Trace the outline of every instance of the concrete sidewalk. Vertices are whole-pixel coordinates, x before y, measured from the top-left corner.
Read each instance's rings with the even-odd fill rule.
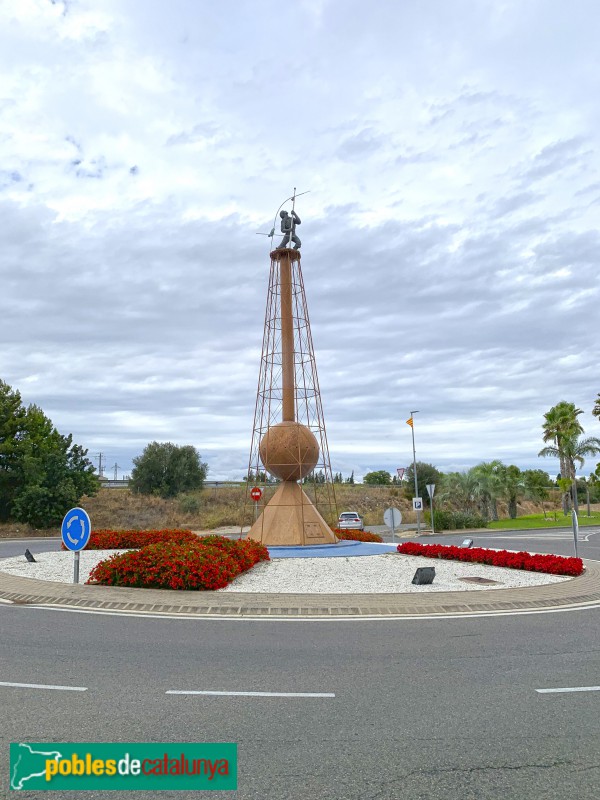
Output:
[[[494,589],[473,591],[397,594],[270,594],[179,591],[65,584],[15,576],[0,572],[0,599],[17,604],[141,614],[179,615],[197,618],[273,618],[278,619],[364,617],[416,617],[428,615],[451,615],[579,608],[600,604],[600,562],[585,561],[586,570],[583,575],[560,583],[515,589]]]

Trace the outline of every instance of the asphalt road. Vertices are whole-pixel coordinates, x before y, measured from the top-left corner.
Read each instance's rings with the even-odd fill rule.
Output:
[[[599,736],[600,692],[538,694],[535,689],[599,685],[599,612],[587,611],[513,617],[396,622],[292,623],[181,621],[85,615],[0,605],[1,642],[0,681],[89,687],[85,693],[0,687],[3,713],[2,738],[3,786],[9,741],[235,741],[240,748],[239,798],[377,800],[408,798],[559,800],[573,796],[581,800],[596,800],[600,795]],[[334,693],[334,698],[201,697],[165,695],[170,689]],[[144,798],[158,795],[140,792],[135,796]]]
[[[239,792],[219,794],[248,800],[402,800],[406,799],[483,800],[596,800],[600,795],[600,691],[539,694],[536,689],[600,686],[600,618],[598,610],[450,620],[289,622],[170,620],[82,614],[0,604],[0,681],[87,687],[86,693],[0,686],[1,729],[0,784],[6,790],[9,741],[233,741],[239,743]],[[166,695],[169,690],[200,690],[333,693],[335,697],[305,698]],[[570,545],[554,531],[534,540],[536,547],[505,534],[485,535],[497,545],[549,551]],[[136,798],[178,798],[183,794],[136,792]],[[581,547],[597,551],[594,534]],[[111,792],[111,800],[127,799],[129,793]],[[99,798],[98,794],[80,792],[81,797]],[[53,799],[68,796],[54,791]]]
[[[480,533],[465,531],[458,534],[430,535],[422,536],[417,540],[423,543],[459,544],[466,538],[472,538],[477,546],[524,550],[533,550],[537,552],[550,552],[562,555],[574,555],[573,534],[569,528],[547,530],[499,531]],[[0,540],[0,558],[22,555],[27,547],[33,553],[40,552],[59,551],[61,546],[61,539],[39,538],[41,539],[10,539]],[[591,558],[600,560],[600,527],[588,526],[579,529],[579,555],[583,558]],[[384,526],[371,526],[370,530],[381,534],[385,541],[391,541],[391,532]],[[397,541],[408,541],[404,538]]]

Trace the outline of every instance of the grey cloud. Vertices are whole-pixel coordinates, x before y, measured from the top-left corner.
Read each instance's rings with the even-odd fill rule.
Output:
[[[491,213],[496,217],[501,217],[514,212],[537,201],[540,197],[540,194],[530,191],[526,191],[501,198],[495,203]]]
[[[267,242],[254,231],[269,229],[275,208],[295,184],[313,191],[299,200],[303,268],[334,468],[360,475],[369,468],[395,469],[410,462],[410,431],[404,422],[410,408],[418,408],[417,457],[455,470],[492,457],[551,470],[551,463],[536,459],[543,413],[562,396],[585,408],[589,433],[598,424],[588,413],[599,388],[592,363],[598,300],[597,257],[600,243],[595,216],[578,197],[593,198],[598,167],[594,96],[596,73],[578,73],[558,50],[547,75],[564,70],[572,88],[543,88],[535,48],[514,50],[511,41],[534,41],[532,20],[508,7],[502,14],[510,34],[499,37],[483,11],[458,21],[450,10],[431,17],[414,4],[381,3],[362,25],[358,12],[340,16],[327,4],[318,22],[299,6],[277,8],[294,52],[273,54],[271,16],[264,6],[241,7],[227,20],[218,4],[145,2],[143,13],[116,3],[106,5],[107,33],[99,45],[80,14],[97,8],[82,1],[69,10],[82,33],[65,41],[49,23],[25,21],[0,34],[2,71],[12,82],[0,107],[9,134],[0,141],[4,169],[0,237],[2,377],[47,411],[60,428],[125,468],[151,439],[195,444],[210,463],[212,478],[241,477],[247,460],[261,345],[269,264]],[[528,185],[545,176],[553,176],[543,193]],[[556,122],[556,142],[546,147],[552,120]],[[549,15],[558,25],[563,13],[554,8]]]
[[[589,151],[582,152],[581,148],[584,143],[583,137],[574,137],[567,140],[561,140],[545,147],[531,160],[530,165],[523,171],[522,178],[525,181],[537,180],[562,170],[569,166],[580,162],[583,157],[588,155]]]
[[[372,128],[365,128],[359,132],[345,138],[338,147],[336,151],[337,157],[345,161],[353,161],[377,151],[382,145],[382,137],[374,132]]]
[[[195,124],[192,129],[188,131],[183,131],[178,134],[174,134],[167,139],[167,145],[174,146],[172,145],[190,144],[213,138],[219,132],[219,128],[216,124],[209,122]]]

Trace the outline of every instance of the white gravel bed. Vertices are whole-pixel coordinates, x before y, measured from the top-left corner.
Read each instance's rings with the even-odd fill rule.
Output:
[[[42,580],[64,583],[73,583],[74,557],[73,552],[61,551],[49,552],[33,553],[37,563],[27,562],[24,556],[0,559],[0,571],[10,574]],[[97,563],[108,558],[112,555],[127,552],[127,550],[82,550],[80,554],[80,562],[79,581],[82,585],[88,580],[90,572]]]
[[[570,578],[519,570],[389,553],[375,556],[322,558],[285,558],[257,564],[252,570],[239,576],[226,588],[219,590],[223,592],[278,593],[329,593],[333,594],[462,591],[523,587],[562,582]],[[23,556],[0,560],[0,571],[43,580],[71,583],[73,579],[73,554],[64,552],[34,554],[38,563],[28,563]],[[81,551],[80,570],[80,583],[84,583],[97,562],[123,550]],[[436,573],[433,585],[414,586],[411,582],[417,567],[434,566]],[[460,581],[464,577],[481,577],[500,582],[496,584],[479,584]]]

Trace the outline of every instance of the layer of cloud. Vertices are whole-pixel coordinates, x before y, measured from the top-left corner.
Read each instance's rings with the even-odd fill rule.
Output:
[[[125,471],[151,439],[197,445],[215,478],[241,477],[248,460],[269,266],[267,239],[254,234],[270,230],[276,207],[296,187],[311,191],[299,201],[304,272],[334,471],[360,475],[369,469],[405,467],[411,457],[410,430],[403,421],[417,408],[417,456],[449,470],[493,458],[556,472],[556,464],[538,460],[542,414],[562,398],[584,408],[588,433],[598,424],[589,414],[598,390],[594,331],[599,292],[597,275],[599,178],[597,89],[598,68],[585,53],[598,31],[600,14],[593,3],[557,4],[469,3],[441,4],[435,16],[417,3],[343,4],[328,2],[228,4],[136,4],[24,1],[1,13],[0,62],[5,79],[0,101],[0,277],[1,377],[43,408],[59,428]],[[582,46],[574,50],[571,37],[576,31]]]

